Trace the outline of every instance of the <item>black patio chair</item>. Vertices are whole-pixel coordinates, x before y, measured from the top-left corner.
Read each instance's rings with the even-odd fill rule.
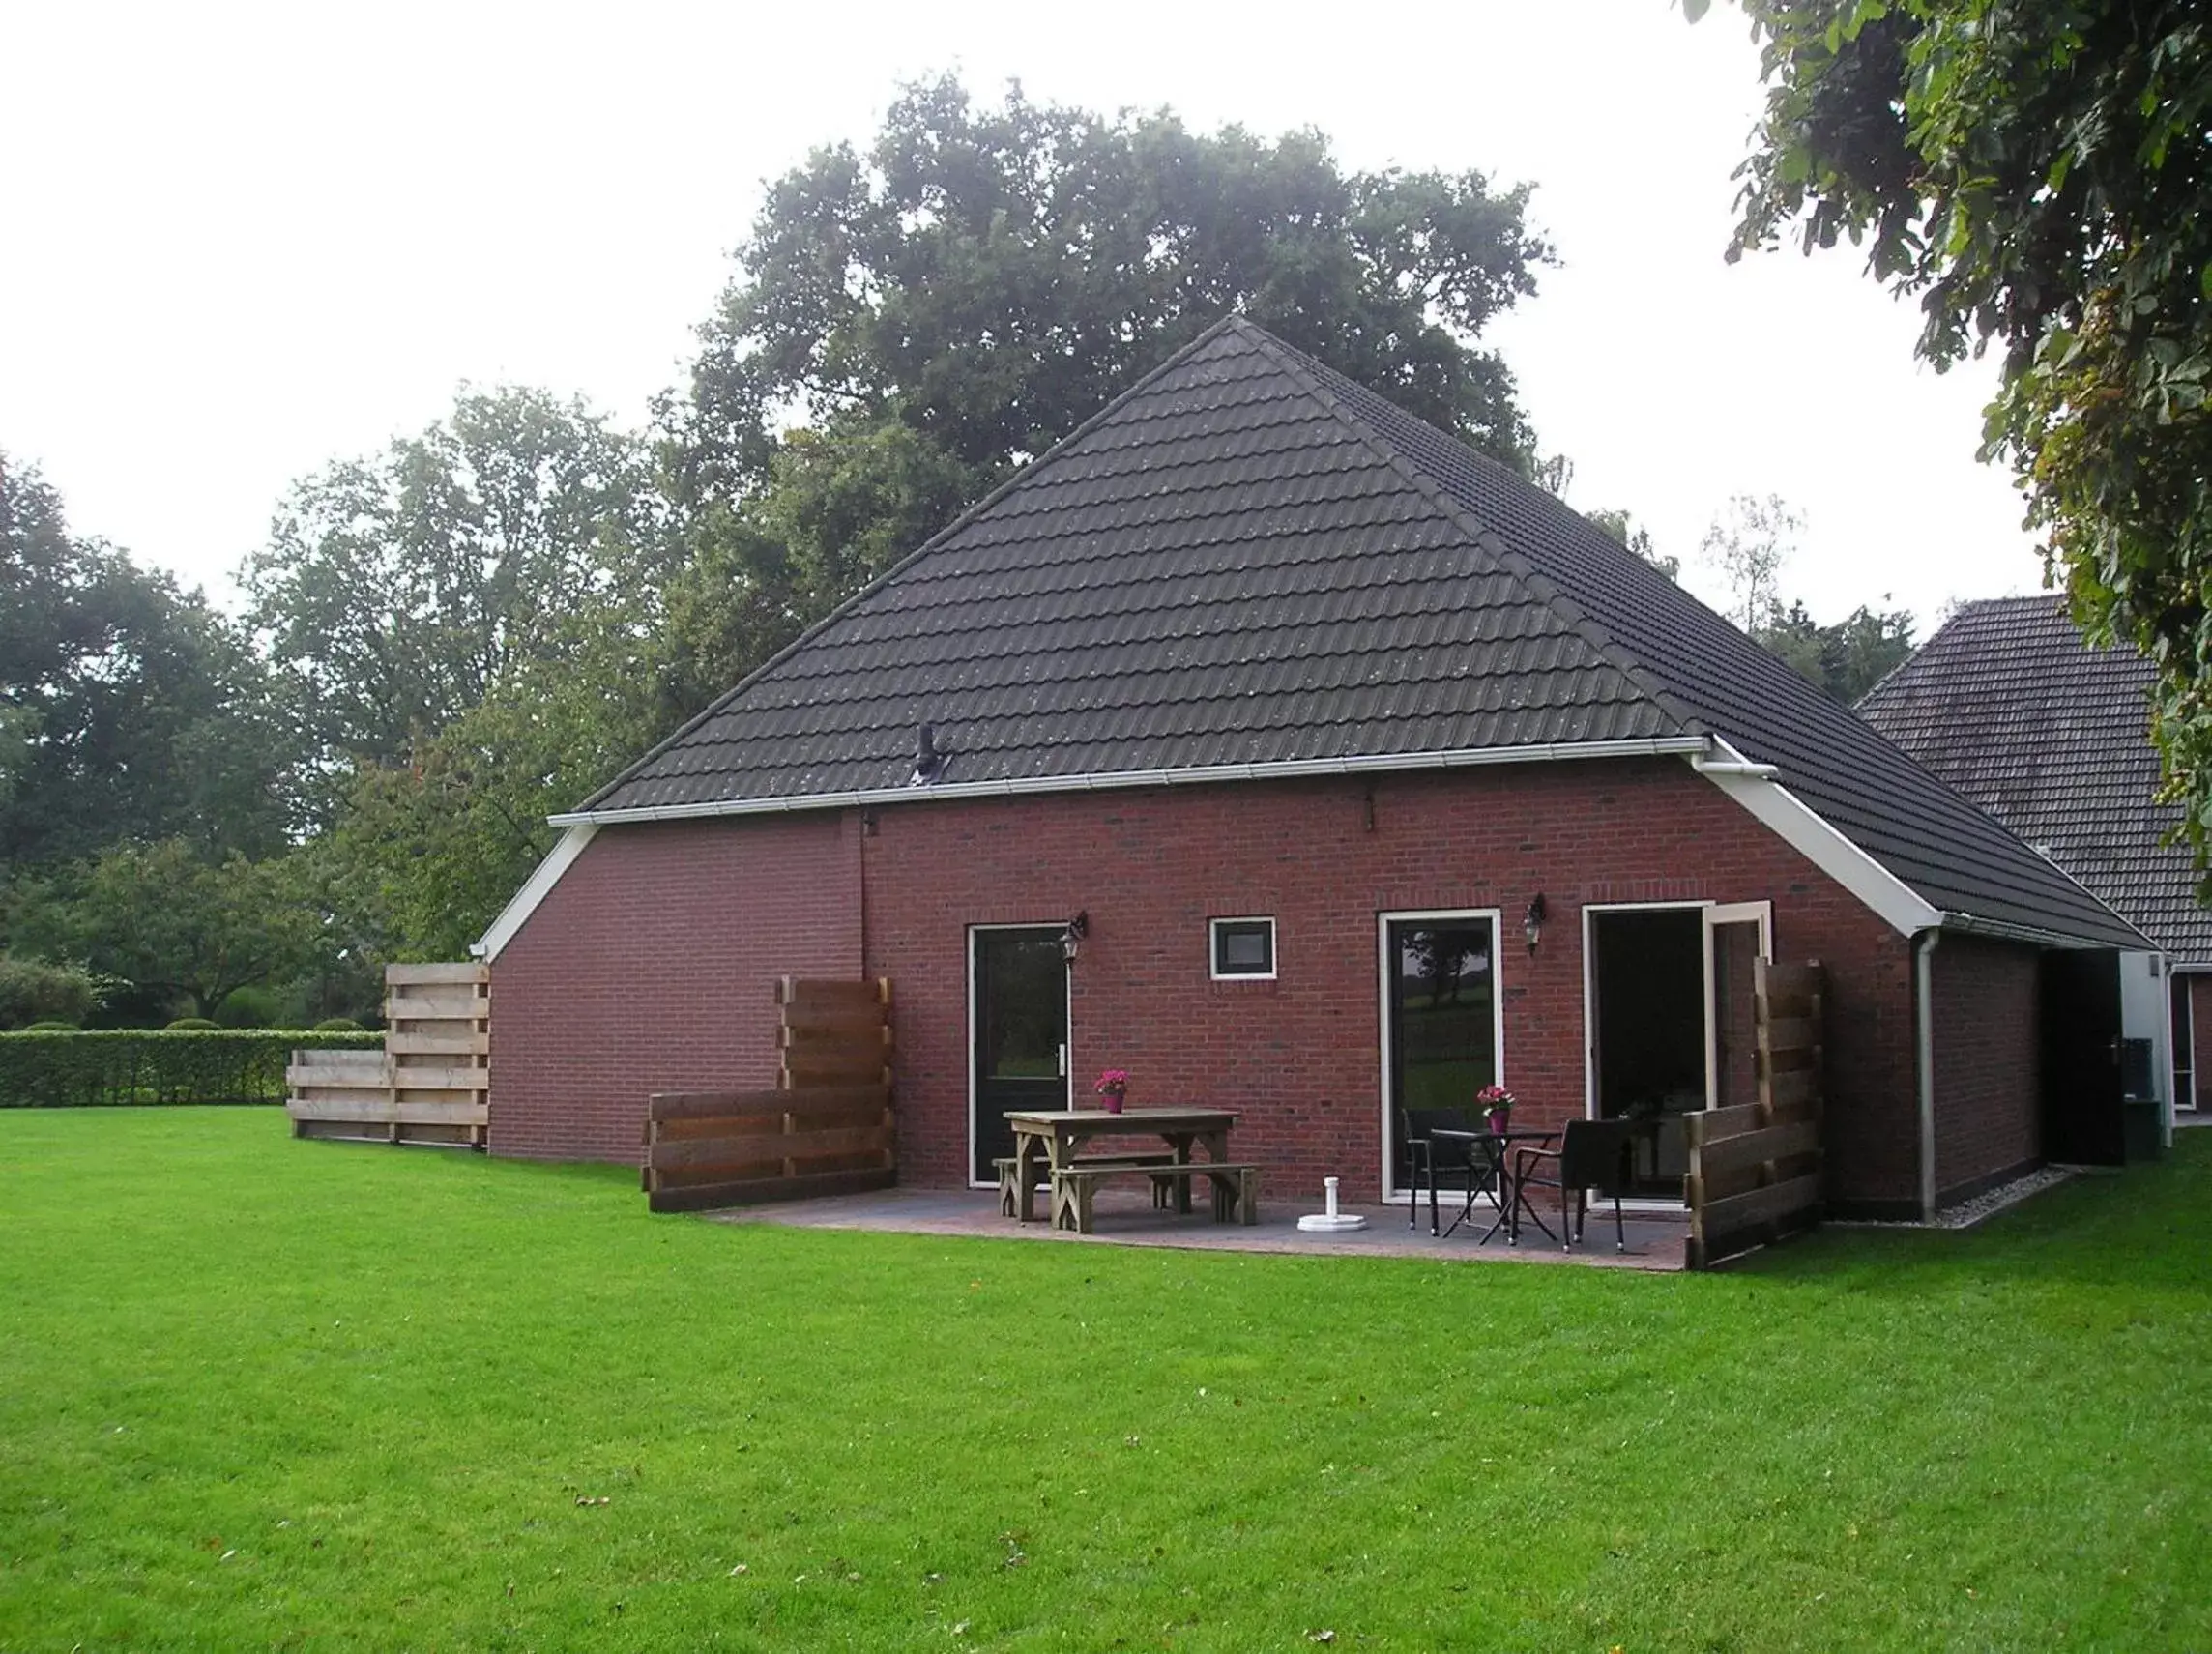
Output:
[[[1558,1188],[1560,1197],[1561,1241],[1565,1251],[1582,1239],[1589,1191],[1613,1200],[1616,1229],[1616,1250],[1625,1253],[1625,1238],[1620,1201],[1631,1185],[1635,1123],[1624,1119],[1607,1120],[1576,1119],[1566,1123],[1558,1148],[1518,1149],[1514,1162],[1516,1232],[1519,1210],[1531,1188]],[[1570,1192],[1574,1196],[1573,1228],[1568,1227]],[[1554,1170],[1551,1175],[1540,1175],[1549,1167]],[[1530,1216],[1541,1225],[1531,1205]]]
[[[1404,1145],[1410,1175],[1409,1229],[1416,1228],[1421,1184],[1424,1177],[1428,1187],[1432,1235],[1440,1233],[1437,1191],[1440,1175],[1457,1174],[1464,1179],[1465,1203],[1452,1228],[1471,1215],[1476,1196],[1487,1191],[1497,1203],[1499,1175],[1503,1169],[1497,1142],[1480,1135],[1480,1128],[1464,1111],[1454,1108],[1404,1110],[1401,1117]],[[1440,1130],[1470,1133],[1469,1137],[1435,1138],[1432,1134]],[[1499,1222],[1506,1216],[1501,1204]]]

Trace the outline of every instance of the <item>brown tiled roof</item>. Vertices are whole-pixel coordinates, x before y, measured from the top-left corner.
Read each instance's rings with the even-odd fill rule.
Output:
[[[1019,786],[1067,777],[1208,770],[1219,767],[1725,737],[1936,909],[2000,924],[2140,946],[2104,906],[1726,622],[1542,490],[1248,324],[1234,318],[1208,333],[587,802],[592,813],[816,798],[903,786],[913,771],[917,726],[931,724],[948,756],[944,781]]]

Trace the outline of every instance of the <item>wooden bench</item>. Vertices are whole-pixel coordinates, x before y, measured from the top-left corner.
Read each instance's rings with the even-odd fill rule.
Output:
[[[998,1175],[1002,1215],[1010,1218],[1016,1216],[1019,1208],[1018,1160],[1015,1156],[997,1157],[993,1163]],[[1176,1159],[1171,1152],[1116,1156],[1079,1156],[1071,1163],[1077,1167],[1087,1168],[1110,1164],[1121,1169],[1144,1167],[1172,1167]],[[1152,1184],[1153,1204],[1156,1209],[1166,1209],[1172,1196],[1175,1180],[1172,1175],[1154,1175]]]
[[[1226,1223],[1237,1215],[1246,1226],[1257,1224],[1258,1166],[1208,1161],[1162,1162],[1150,1156],[1141,1159],[1087,1158],[1054,1174],[1052,1187],[1053,1226],[1082,1233],[1092,1233],[1094,1197],[1097,1184],[1108,1176],[1140,1174],[1152,1178],[1156,1205],[1162,1189],[1205,1175],[1212,1185],[1214,1221]]]

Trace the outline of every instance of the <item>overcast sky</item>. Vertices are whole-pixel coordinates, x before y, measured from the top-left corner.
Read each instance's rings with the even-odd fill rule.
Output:
[[[1324,14],[1292,8],[961,6],[345,4],[126,8],[0,0],[8,70],[0,146],[9,159],[0,277],[0,447],[61,488],[77,531],[103,536],[222,597],[291,479],[437,420],[461,383],[542,385],[634,422],[684,368],[767,180],[822,141],[869,136],[900,81],[950,68],[985,96],[1018,76],[1033,97],[1101,108],[1173,106],[1195,126],[1319,127],[1349,167],[1473,168],[1536,186],[1532,215],[1565,261],[1492,337],[1507,354],[1543,446],[1574,460],[1571,504],[1630,508],[1686,561],[1728,495],[1780,493],[1809,519],[1784,586],[1824,620],[1884,597],[1933,618],[1946,600],[2037,589],[2042,572],[2007,477],[1973,458],[1991,368],[1936,376],[1912,362],[1916,315],[1867,279],[1853,251],[1723,261],[1738,163],[1760,101],[1756,56],[1740,15],[1723,6],[1694,28],[1665,0],[1477,0]]]

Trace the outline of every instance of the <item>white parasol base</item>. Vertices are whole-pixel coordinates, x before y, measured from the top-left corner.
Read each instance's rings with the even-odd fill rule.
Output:
[[[1339,1178],[1332,1176],[1324,1178],[1325,1212],[1301,1216],[1297,1221],[1297,1230],[1307,1233],[1340,1233],[1360,1230],[1367,1227],[1367,1219],[1362,1215],[1342,1213],[1338,1209]]]

